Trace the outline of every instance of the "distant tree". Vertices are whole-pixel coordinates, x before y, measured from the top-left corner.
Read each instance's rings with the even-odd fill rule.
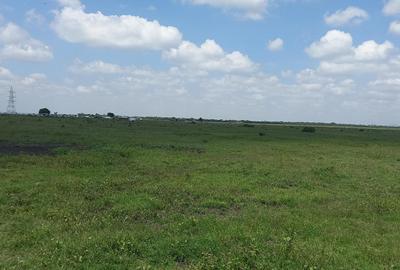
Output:
[[[39,110],[39,114],[42,115],[46,115],[46,116],[50,115],[50,110],[46,108],[42,108]]]
[[[203,120],[203,118],[201,117],[197,120],[200,122],[204,121]]]
[[[316,132],[316,128],[314,127],[304,127],[302,131],[302,132],[309,133],[315,133]]]
[[[106,116],[113,118],[115,117],[115,114],[110,112],[106,114],[108,115]]]

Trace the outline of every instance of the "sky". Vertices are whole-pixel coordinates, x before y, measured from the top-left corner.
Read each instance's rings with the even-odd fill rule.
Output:
[[[148,0],[0,0],[0,111],[6,111],[9,86],[13,85],[17,95],[17,112],[22,113],[35,113],[44,106],[57,113],[103,113],[111,112],[121,115],[180,117],[269,121],[331,122],[342,123],[393,125],[400,125],[400,0]]]

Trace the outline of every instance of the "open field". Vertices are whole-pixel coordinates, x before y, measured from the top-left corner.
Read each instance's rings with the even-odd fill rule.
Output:
[[[1,116],[0,124],[0,269],[400,269],[400,129],[370,129],[331,127],[317,127],[317,133],[303,133],[302,127],[265,125],[217,124],[156,121],[140,121],[129,126],[126,121],[87,119],[68,119]]]

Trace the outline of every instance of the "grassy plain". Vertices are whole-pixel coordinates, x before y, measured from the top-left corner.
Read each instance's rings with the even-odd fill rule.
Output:
[[[7,269],[400,269],[400,130],[333,127],[317,127],[317,133],[304,133],[301,126],[198,123],[163,121],[140,121],[129,126],[126,121],[87,119],[66,119],[0,116],[0,269]],[[27,146],[43,149],[35,155],[30,155]],[[25,154],[9,150],[14,149],[27,150]]]

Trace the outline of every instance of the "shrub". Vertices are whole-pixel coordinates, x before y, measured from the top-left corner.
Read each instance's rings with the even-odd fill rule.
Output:
[[[302,131],[302,132],[311,133],[315,133],[316,132],[316,128],[314,127],[304,127]]]
[[[108,115],[106,116],[113,118],[115,117],[115,114],[111,112],[110,112],[106,114]]]
[[[262,132],[261,133],[260,131],[259,136],[265,136],[266,134]]]

